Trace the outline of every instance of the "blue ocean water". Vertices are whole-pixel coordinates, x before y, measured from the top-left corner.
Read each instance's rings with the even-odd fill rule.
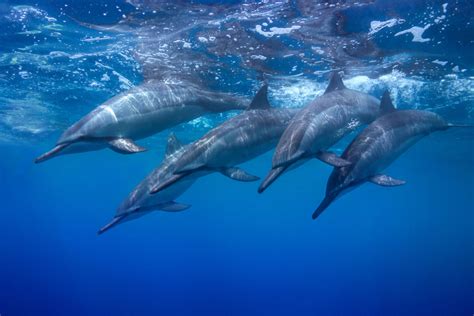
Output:
[[[346,85],[379,97],[388,87],[398,108],[431,109],[453,123],[474,124],[473,7],[469,1],[344,1],[325,4],[325,16],[343,16],[344,31],[317,26],[315,39],[297,35],[312,27],[313,1],[250,2],[184,1],[171,2],[161,1],[3,1],[0,5],[0,199],[0,315],[470,315],[474,313],[474,132],[467,128],[434,133],[418,143],[393,164],[386,172],[408,182],[404,186],[386,189],[368,183],[337,200],[318,220],[311,220],[311,213],[322,199],[331,169],[316,159],[285,175],[263,194],[257,194],[258,183],[240,183],[214,173],[200,179],[177,200],[193,207],[180,213],[155,212],[98,236],[96,231],[111,219],[122,200],[163,158],[167,136],[172,130],[185,142],[191,142],[235,113],[209,115],[139,142],[151,149],[146,153],[124,156],[108,150],[59,157],[35,166],[32,159],[51,148],[63,130],[102,102],[154,75],[166,74],[168,80],[175,66],[180,65],[175,77],[197,80],[222,91],[237,92],[251,97],[265,78],[270,86],[270,100],[275,106],[300,107],[324,91],[329,70],[342,70]],[[270,167],[271,152],[243,165],[246,170],[263,177]],[[87,24],[112,25],[120,21],[118,31],[105,31]],[[354,134],[334,147],[340,154]],[[232,40],[224,45],[219,41],[228,34]],[[160,73],[150,70],[150,59]],[[411,28],[414,34],[398,34]]]

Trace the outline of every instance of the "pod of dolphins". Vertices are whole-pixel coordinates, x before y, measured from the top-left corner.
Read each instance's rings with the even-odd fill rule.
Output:
[[[346,88],[338,73],[334,72],[325,93],[301,109],[277,108],[270,106],[267,96],[268,86],[264,85],[250,103],[244,98],[230,94],[207,91],[197,86],[176,84],[167,84],[151,81],[118,95],[96,108],[66,130],[59,139],[55,147],[35,160],[36,164],[59,155],[109,148],[124,155],[145,151],[136,141],[208,113],[217,113],[240,109],[244,111],[211,130],[194,142],[184,146],[173,133],[169,136],[164,159],[161,164],[139,183],[118,208],[113,219],[98,231],[99,235],[116,225],[142,216],[156,210],[176,212],[185,210],[191,206],[179,203],[175,200],[188,189],[197,178],[216,172],[235,180],[245,182],[258,181],[258,177],[243,170],[237,166],[275,148],[270,171],[257,190],[260,194],[284,173],[299,166],[310,159],[315,158],[334,167],[328,180],[325,197],[311,216],[316,219],[338,196],[366,182],[388,187],[402,185],[406,182],[387,175],[382,172],[399,156],[419,140],[433,132],[459,126],[448,123],[440,116],[432,112],[417,110],[397,110],[393,105],[387,90],[380,101],[371,95]],[[340,156],[328,150],[344,137],[363,125],[367,125],[354,139]]]

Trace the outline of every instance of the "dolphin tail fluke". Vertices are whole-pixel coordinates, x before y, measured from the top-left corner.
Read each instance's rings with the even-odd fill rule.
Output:
[[[55,146],[53,149],[47,152],[36,158],[34,162],[36,163],[40,163],[52,158],[61,151],[69,145],[70,144],[62,144]]]
[[[333,201],[334,199],[334,197],[330,196],[327,195],[320,204],[317,209],[313,212],[312,217],[313,220],[317,218]]]
[[[286,166],[281,166],[271,170],[270,171],[267,176],[262,182],[258,189],[258,193],[262,193],[278,178],[279,178],[288,167]]]
[[[113,218],[112,221],[111,221],[100,229],[97,233],[99,235],[103,233],[116,225],[124,219],[127,215],[121,215]]]

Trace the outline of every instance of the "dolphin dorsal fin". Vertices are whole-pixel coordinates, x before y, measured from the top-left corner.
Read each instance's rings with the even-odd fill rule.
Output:
[[[271,108],[271,107],[268,100],[268,84],[264,84],[257,93],[250,104],[247,108],[246,110],[267,109]]]
[[[327,88],[324,94],[337,90],[341,90],[346,89],[346,87],[343,82],[340,75],[336,72],[333,72]]]
[[[167,157],[173,154],[177,151],[181,149],[183,146],[183,145],[179,140],[174,133],[171,133],[168,138],[166,150],[165,152],[165,156]]]
[[[393,104],[391,99],[389,90],[386,90],[383,95],[381,101],[380,106],[380,110],[382,114],[384,114],[392,112],[396,110],[396,109]]]

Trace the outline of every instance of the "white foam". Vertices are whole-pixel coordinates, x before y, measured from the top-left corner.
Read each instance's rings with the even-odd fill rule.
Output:
[[[385,21],[372,21],[370,25],[369,36],[370,36],[380,31],[385,28],[390,28],[394,26],[400,24],[402,24],[406,21],[403,19],[397,19],[393,18]]]
[[[431,25],[432,24],[428,24],[424,27],[415,26],[409,29],[396,33],[395,36],[399,36],[405,34],[411,33],[413,36],[412,42],[427,42],[431,40],[432,39],[427,38],[423,38],[423,34]]]
[[[445,61],[441,61],[437,59],[431,62],[437,64],[438,64],[442,66],[444,66],[449,62]]]
[[[301,26],[297,25],[293,25],[293,26],[286,28],[272,27],[271,26],[270,31],[265,31],[263,30],[261,25],[256,25],[255,29],[257,33],[267,37],[271,37],[277,35],[290,34],[293,30],[297,30],[301,28]]]
[[[250,58],[256,60],[265,60],[268,58],[262,55],[251,55]]]

